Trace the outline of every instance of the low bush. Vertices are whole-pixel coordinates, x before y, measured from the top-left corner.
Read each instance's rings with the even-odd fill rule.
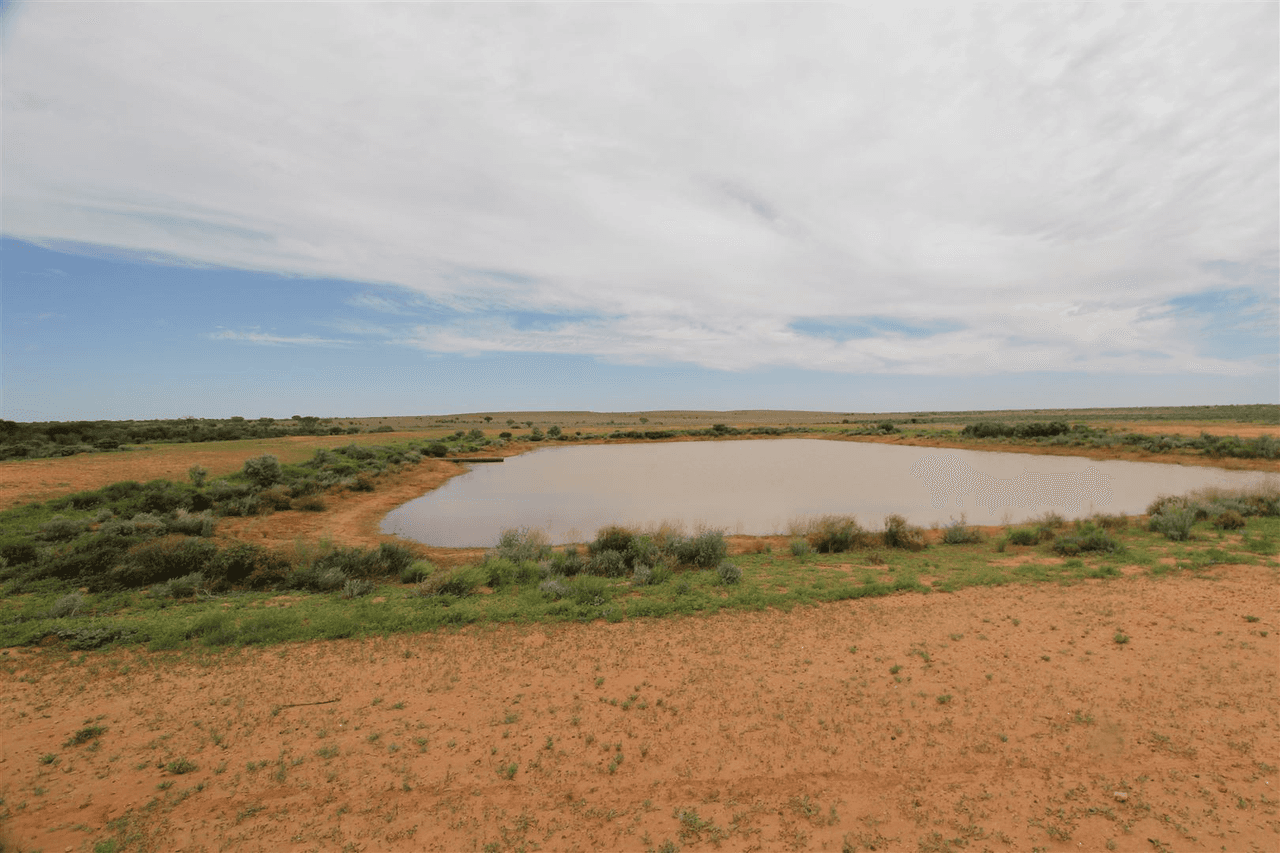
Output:
[[[295,502],[296,509],[309,512],[324,512],[327,508],[327,504],[323,498],[317,495],[308,495],[297,499]]]
[[[441,570],[421,581],[417,586],[416,593],[422,596],[450,595],[460,597],[470,594],[483,583],[484,578],[478,567],[465,566],[456,568]]]
[[[260,456],[247,459],[243,466],[242,472],[248,480],[260,489],[265,489],[280,481],[282,477],[282,471],[280,463],[276,456],[269,454],[265,454]]]
[[[966,525],[964,517],[949,524],[943,529],[943,543],[948,544],[972,544],[982,542],[984,538],[982,531],[977,527],[970,527]]]
[[[812,552],[812,547],[806,539],[797,537],[791,540],[789,544],[791,555],[797,557],[804,557]]]
[[[905,518],[900,515],[894,514],[886,517],[883,538],[885,546],[914,551],[919,551],[926,547],[924,532],[921,528],[908,524]]]
[[[344,581],[342,596],[345,599],[352,599],[364,596],[369,594],[373,591],[374,587],[373,583],[369,580],[364,578],[352,578]]]
[[[1120,549],[1120,542],[1102,528],[1086,523],[1078,527],[1074,532],[1062,535],[1055,539],[1051,547],[1057,553],[1064,556],[1074,556],[1086,552],[1114,552]]]
[[[540,574],[537,564],[530,561],[517,562],[503,558],[490,557],[478,566],[484,575],[484,583],[488,586],[495,589],[511,585],[519,585],[538,579]]]
[[[726,561],[719,564],[717,568],[717,573],[721,583],[727,585],[733,585],[739,583],[742,577],[742,569],[730,562]]]
[[[596,553],[587,561],[586,573],[594,576],[611,578],[624,577],[628,571],[627,563],[625,555],[622,551],[614,550],[604,550]]]
[[[708,569],[717,566],[727,555],[727,547],[722,530],[708,530],[687,538],[673,538],[664,543],[664,548],[677,564]]]
[[[536,562],[550,557],[551,549],[543,531],[525,527],[516,529],[507,529],[500,534],[498,543],[489,554],[494,557],[509,560],[516,563],[528,561]]]
[[[75,617],[85,603],[85,597],[80,592],[73,592],[58,598],[45,613],[45,617],[54,619]]]
[[[1172,541],[1184,541],[1190,538],[1191,531],[1196,519],[1196,513],[1194,508],[1174,503],[1166,503],[1159,511],[1149,517],[1148,530],[1160,533]]]
[[[586,570],[588,562],[575,546],[568,546],[561,552],[553,554],[550,559],[548,566],[552,574],[561,575],[567,577],[572,577]]]
[[[121,589],[131,589],[144,587],[204,571],[216,562],[218,551],[217,545],[210,541],[196,537],[165,536],[144,542],[130,550],[122,563],[111,570],[108,579],[110,588]]]
[[[170,580],[163,583],[152,585],[150,592],[153,598],[185,598],[194,596],[198,592],[206,587],[206,580],[202,572],[197,572]]]
[[[1019,545],[1034,545],[1038,543],[1040,539],[1039,531],[1033,528],[1011,528],[1006,531],[1005,540],[1008,544]]]
[[[40,525],[34,538],[44,541],[67,541],[78,537],[88,529],[89,525],[88,520],[67,518],[59,515]]]
[[[1245,519],[1239,512],[1229,509],[1219,514],[1213,519],[1212,523],[1215,528],[1223,530],[1235,530],[1243,528],[1247,525]]]
[[[607,551],[625,552],[630,545],[635,535],[631,530],[617,526],[611,526],[600,529],[597,533],[596,539],[588,545],[588,553],[594,555]]]
[[[853,516],[825,515],[809,522],[806,530],[807,540],[814,550],[820,553],[834,553],[845,552],[868,543],[868,534],[858,523]]]
[[[420,582],[436,571],[436,568],[431,562],[423,560],[419,560],[411,563],[400,571],[400,581],[405,584],[415,584]]]

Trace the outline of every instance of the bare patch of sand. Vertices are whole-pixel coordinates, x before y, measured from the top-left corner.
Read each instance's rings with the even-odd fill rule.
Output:
[[[9,814],[1,832],[19,848],[88,850],[101,839],[132,837],[131,850],[510,850],[642,850],[670,840],[682,849],[1077,850],[1196,850],[1271,851],[1280,843],[1280,711],[1275,701],[1280,641],[1276,560],[1262,566],[1216,566],[1212,577],[1180,576],[911,595],[773,612],[610,624],[504,627],[228,653],[152,654],[129,650],[83,656],[52,648],[8,650],[0,660],[0,795]],[[78,746],[66,742],[87,723],[106,730]]]

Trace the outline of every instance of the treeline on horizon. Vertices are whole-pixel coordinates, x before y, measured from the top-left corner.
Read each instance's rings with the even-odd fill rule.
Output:
[[[291,419],[282,421],[267,417],[251,420],[240,417],[225,419],[199,419],[193,418],[135,421],[85,421],[21,423],[0,419],[0,460],[74,455],[80,453],[117,450],[125,446],[156,442],[189,443],[301,436],[359,434],[361,427],[332,425],[332,418],[294,415]],[[377,427],[369,432],[390,432],[392,427]]]

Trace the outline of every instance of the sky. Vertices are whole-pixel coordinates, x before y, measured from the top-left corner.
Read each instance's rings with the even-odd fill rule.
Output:
[[[21,421],[179,417],[393,416],[512,410],[793,409],[859,412],[1280,402],[1280,6],[1273,3],[1195,4],[252,3],[34,2],[0,4],[3,131],[0,244],[3,418]]]

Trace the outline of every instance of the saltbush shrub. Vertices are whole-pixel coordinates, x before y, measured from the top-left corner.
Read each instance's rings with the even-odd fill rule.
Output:
[[[1086,523],[1078,527],[1075,531],[1059,536],[1051,546],[1055,552],[1063,556],[1074,556],[1086,552],[1114,552],[1120,549],[1121,545],[1119,541],[1102,528]]]
[[[84,519],[76,519],[68,518],[59,515],[40,525],[34,537],[40,540],[47,541],[66,541],[78,537],[88,529],[89,523]]]
[[[248,480],[260,489],[265,489],[280,481],[282,477],[282,471],[280,463],[276,456],[269,454],[266,454],[246,460],[243,467],[243,473]]]
[[[456,568],[441,570],[430,576],[417,585],[417,594],[423,596],[451,595],[458,597],[468,595],[481,585],[484,579],[479,569],[473,566],[464,566]]]
[[[806,539],[797,537],[791,540],[789,545],[791,554],[796,557],[802,557],[812,553],[812,547]]]
[[[885,546],[914,551],[925,549],[926,545],[923,530],[916,526],[910,525],[902,515],[893,514],[886,517],[883,538]]]
[[[1148,523],[1149,530],[1160,533],[1172,541],[1184,541],[1190,538],[1192,528],[1196,519],[1196,513],[1193,507],[1169,503],[1150,517]]]
[[[720,563],[716,570],[721,583],[727,585],[731,585],[739,583],[742,577],[742,570],[737,566],[730,562],[726,561]]]
[[[596,553],[589,559],[586,569],[587,574],[603,577],[624,577],[627,573],[627,565],[624,553],[617,550],[604,550]]]
[[[1234,510],[1228,509],[1219,514],[1214,518],[1212,523],[1215,528],[1225,530],[1233,530],[1240,529],[1246,526],[1245,518],[1238,512]]]
[[[1006,531],[1005,540],[1008,544],[1019,545],[1034,545],[1038,543],[1040,538],[1039,531],[1033,528],[1011,528]]]
[[[402,569],[399,574],[401,582],[405,584],[415,584],[420,582],[436,571],[436,567],[430,562],[425,560],[419,560],[411,563]]]
[[[85,603],[85,597],[80,592],[72,592],[57,599],[49,608],[45,614],[47,618],[70,618],[76,616]]]
[[[531,561],[536,562],[550,557],[551,551],[544,532],[538,529],[523,527],[501,531],[497,545],[490,553],[491,556],[517,562]]]
[[[980,528],[967,526],[964,517],[947,525],[943,530],[943,543],[948,544],[972,544],[982,542],[984,537]]]
[[[665,548],[678,564],[701,568],[714,568],[727,556],[727,545],[721,530],[709,530],[688,538],[673,538],[665,543]]]
[[[836,553],[845,552],[867,543],[868,535],[853,516],[826,515],[809,522],[807,539],[813,549],[819,553]]]
[[[367,595],[373,591],[374,585],[370,580],[362,578],[353,578],[344,581],[342,597],[345,599],[353,599]]]

